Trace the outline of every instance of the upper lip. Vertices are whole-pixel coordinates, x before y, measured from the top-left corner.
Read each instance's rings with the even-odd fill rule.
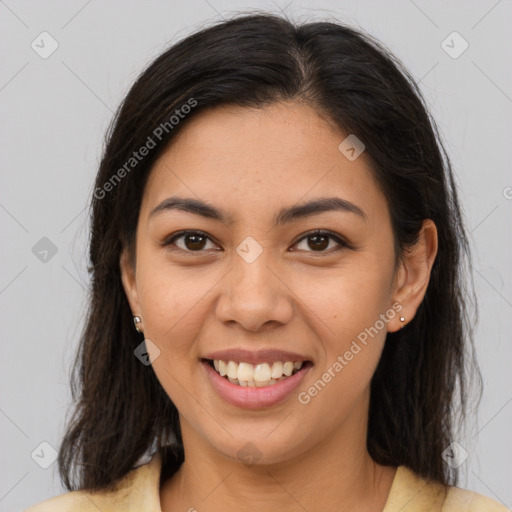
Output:
[[[254,351],[238,348],[220,351],[212,352],[204,356],[204,359],[218,360],[239,362],[245,362],[253,364],[258,364],[268,362],[272,362],[281,361],[283,362],[290,361],[294,362],[299,361],[305,362],[311,359],[297,353],[274,349],[265,349]]]

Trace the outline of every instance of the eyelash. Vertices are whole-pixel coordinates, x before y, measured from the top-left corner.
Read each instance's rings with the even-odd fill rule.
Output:
[[[306,239],[315,236],[327,236],[339,244],[339,247],[326,251],[305,251],[315,254],[331,254],[347,248],[353,250],[353,246],[347,241],[338,235],[326,230],[314,230],[314,231],[307,233],[298,240],[292,245],[296,245]],[[175,234],[163,241],[160,245],[163,247],[167,247],[173,244],[178,239],[188,235],[199,235],[207,238],[208,240],[213,241],[206,233],[198,230],[185,230]],[[191,254],[205,252],[204,250],[194,251],[182,249],[178,247],[175,249]]]

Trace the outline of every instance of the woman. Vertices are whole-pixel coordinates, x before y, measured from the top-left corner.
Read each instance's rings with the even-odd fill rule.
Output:
[[[450,165],[416,85],[397,60],[371,38],[337,23],[296,24],[265,14],[238,17],[191,35],[159,56],[138,79],[124,100],[109,135],[92,198],[91,258],[92,290],[89,314],[77,362],[77,406],[59,453],[60,473],[68,491],[29,510],[143,510],[149,512],[183,510],[347,510],[392,512],[402,510],[507,510],[492,499],[455,487],[462,448],[454,442],[454,424],[464,413],[467,391],[466,359],[472,360],[471,330],[467,324],[462,270],[467,244]]]

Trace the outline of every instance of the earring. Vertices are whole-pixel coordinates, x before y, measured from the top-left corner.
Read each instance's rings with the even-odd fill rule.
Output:
[[[402,316],[400,317],[400,321],[401,321],[403,325],[401,325],[401,329],[402,329],[406,326],[405,325],[406,318]]]
[[[141,333],[141,331],[138,325],[139,324],[141,323],[141,318],[138,316],[134,316],[133,319],[135,328],[137,331],[137,332]]]

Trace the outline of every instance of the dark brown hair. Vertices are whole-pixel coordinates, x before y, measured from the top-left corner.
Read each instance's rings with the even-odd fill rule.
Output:
[[[416,84],[397,59],[370,36],[336,22],[319,22],[297,25],[281,17],[265,14],[241,15],[199,31],[166,50],[139,76],[121,105],[108,132],[91,204],[90,270],[92,281],[88,314],[71,380],[75,408],[57,458],[61,477],[67,489],[97,490],[110,488],[144,456],[159,448],[164,456],[163,475],[173,475],[184,456],[177,409],[160,385],[151,366],[145,366],[133,355],[142,338],[133,328],[131,311],[121,283],[119,259],[123,247],[134,253],[136,227],[145,183],[156,159],[179,132],[199,111],[225,104],[257,108],[282,100],[304,100],[341,129],[363,141],[375,175],[388,201],[398,256],[416,241],[423,219],[432,218],[438,229],[439,247],[426,295],[413,320],[403,330],[388,334],[380,362],[372,381],[367,443],[370,455],[382,465],[405,465],[420,475],[446,483],[456,483],[456,474],[443,461],[441,453],[453,440],[454,417],[458,423],[464,414],[467,400],[466,362],[474,362],[472,331],[468,322],[465,266],[469,253],[450,162]],[[132,160],[135,151],[147,144],[150,137],[154,144],[144,158]]]

